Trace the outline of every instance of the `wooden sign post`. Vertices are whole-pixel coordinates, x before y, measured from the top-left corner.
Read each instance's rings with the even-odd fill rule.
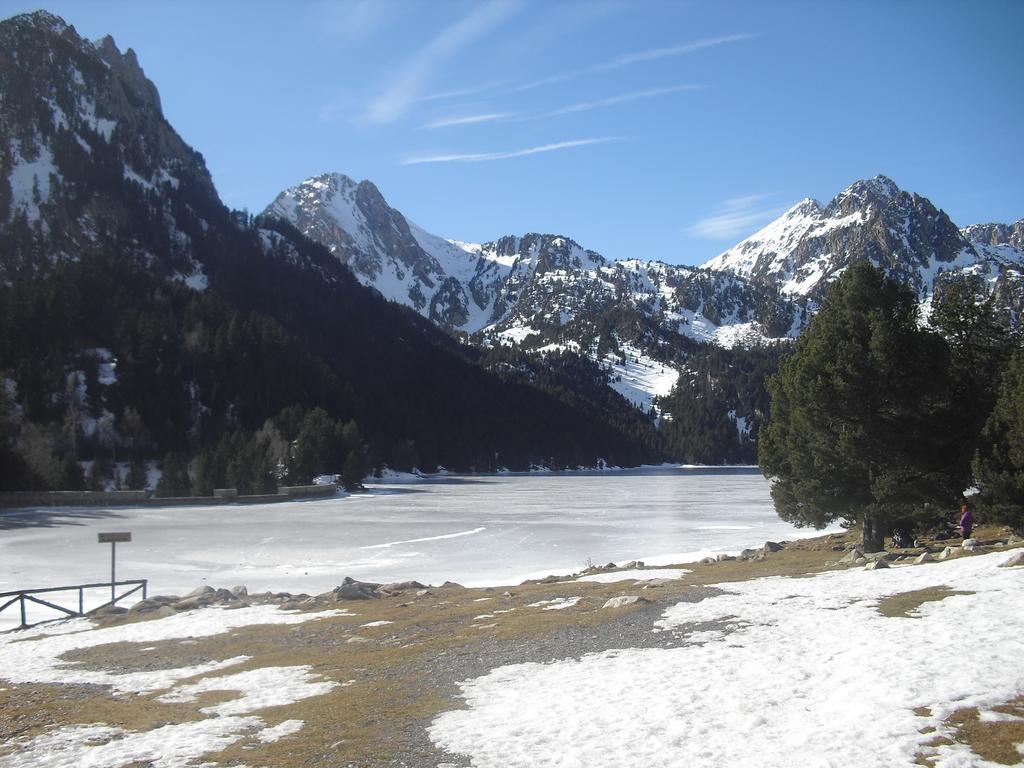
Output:
[[[131,532],[108,532],[98,534],[98,543],[111,543],[111,604],[113,605],[116,601],[116,588],[115,567],[116,543],[121,542],[131,542]]]

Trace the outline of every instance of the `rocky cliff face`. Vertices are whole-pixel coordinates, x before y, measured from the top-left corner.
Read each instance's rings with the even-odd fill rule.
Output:
[[[799,310],[769,287],[714,275],[710,271],[637,260],[614,262],[562,235],[533,233],[504,237],[481,245],[435,237],[410,222],[385,203],[374,186],[339,174],[324,174],[280,194],[264,213],[285,218],[306,234],[328,246],[365,284],[375,287],[387,297],[410,306],[450,330],[511,338],[537,334],[541,326],[549,328],[574,323],[600,325],[601,308],[625,303],[649,319],[657,315],[666,328],[693,340],[730,342],[737,324],[758,324],[761,336],[786,335],[799,325]],[[540,333],[548,341],[563,335],[552,332]],[[360,189],[372,189],[373,195],[359,195]]]
[[[313,178],[281,194],[266,212],[286,218],[311,237],[329,246],[360,280],[450,330],[468,333],[482,343],[507,343],[534,350],[571,349],[613,366],[623,363],[629,349],[635,358],[679,368],[696,343],[748,346],[799,335],[832,283],[853,262],[867,260],[914,288],[926,309],[944,281],[965,279],[975,281],[979,296],[995,295],[1004,308],[1020,313],[1024,264],[1022,225],[977,225],[962,231],[926,198],[902,190],[884,175],[855,182],[825,205],[807,198],[755,234],[696,269],[637,259],[614,262],[564,236],[532,233],[520,237],[508,236],[480,245],[431,236],[388,206],[373,185],[330,174]]]
[[[155,220],[200,217],[207,205],[220,205],[202,156],[187,146],[164,118],[157,89],[145,76],[133,51],[121,52],[109,36],[95,43],[82,39],[73,27],[45,11],[15,17],[0,23],[0,92],[5,98],[0,123],[0,220],[11,223],[15,241],[0,267],[4,271],[41,267],[62,259],[72,259],[84,249],[107,246],[119,231],[121,247],[134,249],[155,268],[188,276],[196,270],[186,233],[175,226],[151,239],[140,231],[126,232],[125,222],[133,222],[129,229],[165,228]]]
[[[936,275],[941,272],[963,269],[980,259],[971,244],[943,212],[935,208],[928,199],[901,190],[887,177],[877,176],[873,179],[858,181],[840,193],[826,207],[808,198],[746,240],[704,264],[705,268],[733,273],[760,283],[779,287],[784,294],[820,302],[827,292],[829,284],[851,263],[867,260],[914,288],[924,298],[932,292]]]

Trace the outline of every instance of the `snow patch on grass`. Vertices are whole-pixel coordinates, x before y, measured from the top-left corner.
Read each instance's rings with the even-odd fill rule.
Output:
[[[669,569],[637,569],[591,574],[577,578],[575,581],[582,582],[612,583],[621,581],[632,580],[641,581],[659,579],[678,579],[692,571],[685,569]]]
[[[1024,577],[1021,570],[998,568],[1003,552],[946,562],[869,572],[843,571],[802,578],[775,577],[721,585],[729,592],[694,603],[681,603],[665,611],[658,629],[679,633],[683,647],[615,650],[552,663],[507,665],[461,685],[466,708],[441,714],[428,729],[433,742],[448,751],[469,756],[477,768],[556,765],[679,766],[759,765],[765,768],[813,765],[891,766],[912,764],[918,754],[937,756],[939,766],[983,764],[966,750],[924,746],[949,729],[942,721],[958,708],[990,708],[1019,696],[1024,688]],[[975,593],[923,604],[913,618],[886,618],[876,608],[884,596],[944,585]],[[687,635],[688,628],[708,622],[725,623],[721,631]]]
[[[83,669],[75,663],[63,661],[62,657],[69,652],[114,643],[150,643],[163,640],[184,640],[213,636],[242,626],[259,625],[296,624],[325,617],[349,615],[345,610],[332,610],[315,613],[284,612],[270,604],[225,611],[214,607],[185,612],[166,618],[97,629],[86,619],[75,619],[55,625],[24,632],[0,633],[0,678],[16,684],[35,683],[68,683],[110,685],[116,692],[145,692],[171,687],[179,680],[220,670],[247,661],[245,655],[188,667],[122,673]]]

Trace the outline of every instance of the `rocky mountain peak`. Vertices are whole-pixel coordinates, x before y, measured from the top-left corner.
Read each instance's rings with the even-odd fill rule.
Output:
[[[878,175],[870,179],[858,180],[838,194],[829,204],[825,210],[826,215],[835,215],[846,216],[859,211],[866,214],[873,209],[883,209],[904,192],[889,178],[883,175]]]
[[[133,49],[129,48],[122,54],[111,35],[107,35],[94,44],[101,58],[122,81],[132,89],[134,95],[162,116],[162,108],[159,93],[154,83],[147,78]]]
[[[1024,251],[1024,219],[1021,219],[1012,224],[994,223],[974,224],[960,230],[964,236],[974,244],[990,246],[1008,246],[1020,251]]]
[[[202,157],[188,146],[164,119],[156,86],[146,77],[133,50],[122,53],[110,36],[93,43],[84,39],[60,17],[47,12],[35,12],[0,22],[0,94],[11,94],[0,111],[0,175],[8,183],[0,185],[0,219],[24,218],[27,224],[37,223],[44,234],[54,233],[46,257],[51,262],[74,257],[120,228],[109,222],[120,222],[132,208],[136,220],[151,213],[159,219],[164,213],[140,212],[140,190],[188,196],[187,206],[204,209],[220,203]],[[138,258],[191,269],[187,237],[173,237],[160,256],[140,246]],[[31,248],[26,238],[18,258],[10,258],[7,268],[42,261],[28,257]]]
[[[30,26],[60,35],[69,30],[75,31],[63,18],[45,10],[20,14],[10,18],[5,23],[14,26]]]
[[[823,209],[820,203],[813,198],[807,197],[795,204],[783,214],[783,218],[794,218],[798,216],[817,216],[821,215]]]

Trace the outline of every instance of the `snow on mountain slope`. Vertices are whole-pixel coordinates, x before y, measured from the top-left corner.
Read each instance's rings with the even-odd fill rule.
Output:
[[[637,259],[612,262],[562,235],[530,233],[479,244],[443,239],[424,230],[390,207],[373,184],[335,173],[314,177],[281,193],[263,213],[288,220],[306,235],[328,247],[359,279],[388,298],[411,307],[443,327],[473,335],[483,344],[512,344],[536,351],[559,349],[577,351],[602,364],[627,357],[641,367],[611,371],[614,387],[647,410],[655,396],[665,394],[674,382],[688,343],[734,344],[795,335],[803,325],[802,309],[770,288],[756,285],[743,278]]]
[[[1011,244],[1014,229],[1005,225],[980,225],[960,231],[943,211],[936,209],[928,199],[902,190],[891,179],[879,176],[850,185],[824,207],[812,199],[804,200],[749,238],[705,263],[703,267],[778,286],[784,295],[821,301],[830,285],[851,263],[866,259],[913,288],[927,305],[939,282],[953,277],[984,276],[989,293],[1006,269],[1020,265],[1020,230],[1015,234],[1018,251]]]
[[[375,186],[337,174],[324,174],[281,193],[265,213],[286,218],[307,235],[329,247],[365,283],[450,330],[465,332],[482,344],[513,344],[530,350],[575,349],[601,363],[609,354],[619,360],[627,344],[647,358],[652,371],[664,364],[673,370],[682,365],[689,345],[748,346],[799,335],[834,280],[853,262],[867,260],[914,288],[926,310],[938,284],[951,278],[980,277],[983,294],[997,293],[1006,306],[1023,311],[1022,249],[1024,225],[977,225],[961,231],[925,197],[905,192],[883,175],[853,183],[824,206],[810,198],[802,200],[764,228],[696,269],[633,258],[613,262],[561,235],[531,233],[478,244],[440,238],[422,229],[388,206]],[[638,377],[643,403],[660,392],[667,374]]]
[[[339,172],[314,177],[282,192],[263,213],[288,220],[307,236],[323,244],[354,272],[360,281],[378,290],[387,298],[411,307],[442,326],[473,332],[490,323],[496,294],[492,285],[503,280],[511,268],[509,259],[496,258],[481,245],[446,240],[431,234],[407,220],[402,214],[388,205],[375,186],[367,181],[357,182]]]
[[[745,278],[754,277],[756,272],[781,272],[787,270],[787,260],[799,242],[820,219],[822,215],[821,205],[812,199],[807,198],[792,207],[777,219],[729,250],[701,265],[705,268],[717,271],[728,271]]]
[[[629,344],[624,344],[620,346],[622,358],[607,354],[604,360],[611,376],[610,387],[646,413],[655,407],[653,401],[655,397],[668,395],[678,380],[679,370],[650,357],[637,347]]]

